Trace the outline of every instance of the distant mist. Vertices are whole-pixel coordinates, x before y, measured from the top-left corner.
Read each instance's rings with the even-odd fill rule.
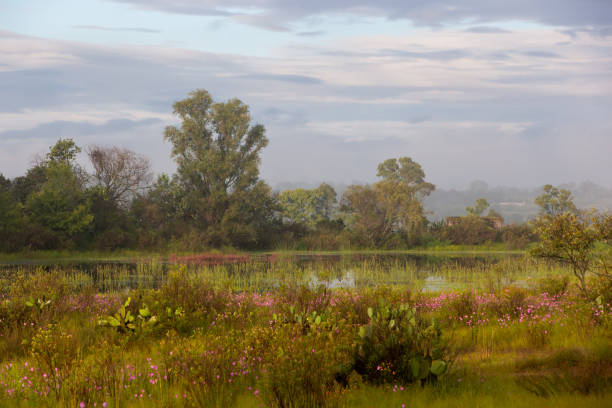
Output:
[[[424,206],[427,213],[427,218],[432,221],[441,220],[449,216],[457,216],[466,215],[465,206],[473,206],[477,198],[484,198],[490,203],[490,208],[500,213],[504,218],[506,224],[519,223],[525,222],[537,216],[539,209],[534,202],[535,198],[542,193],[542,188],[522,188],[503,186],[489,187],[487,183],[482,181],[474,181],[465,189],[448,189],[438,188],[428,197],[424,201]],[[573,193],[575,203],[579,208],[586,209],[594,208],[603,211],[612,211],[612,188],[603,187],[590,181],[586,181],[579,183],[568,183],[557,186],[569,190]],[[284,182],[273,184],[274,191],[281,191],[299,188],[309,189],[318,187],[319,183],[297,182]],[[349,184],[328,182],[336,191],[339,199]],[[351,184],[366,184],[356,181]]]

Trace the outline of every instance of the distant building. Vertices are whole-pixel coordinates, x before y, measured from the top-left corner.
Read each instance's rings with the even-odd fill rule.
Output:
[[[450,227],[451,226],[456,225],[461,223],[464,217],[454,216],[448,216],[450,217],[446,217],[446,226]]]
[[[483,217],[478,217],[481,219],[491,227],[497,229],[502,229],[504,222],[503,218],[495,216],[485,216]],[[463,216],[452,216],[450,217],[446,217],[446,226],[451,226],[459,224],[467,217]]]

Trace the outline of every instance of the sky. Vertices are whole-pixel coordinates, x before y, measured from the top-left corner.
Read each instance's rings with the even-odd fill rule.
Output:
[[[0,0],[0,173],[12,178],[24,174],[34,159],[61,138],[73,138],[80,147],[95,145],[127,147],[150,158],[154,172],[174,173],[175,167],[170,157],[171,146],[162,139],[165,126],[179,124],[171,105],[199,87],[208,90],[217,102],[237,97],[249,106],[254,122],[264,124],[269,143],[262,155],[261,176],[272,185],[287,182],[375,182],[377,164],[389,158],[409,156],[422,165],[427,180],[442,188],[465,188],[475,179],[493,185],[528,187],[588,180],[612,188],[612,0],[313,0],[309,1],[255,0]]]

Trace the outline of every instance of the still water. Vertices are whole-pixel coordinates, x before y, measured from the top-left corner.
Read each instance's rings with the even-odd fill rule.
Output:
[[[513,284],[525,286],[533,279],[551,273],[550,268],[522,255],[512,254],[459,254],[431,255],[396,253],[353,253],[349,254],[300,254],[276,256],[253,256],[243,260],[219,261],[214,262],[174,259],[115,261],[75,261],[65,260],[41,262],[25,261],[0,264],[0,280],[8,283],[19,274],[29,274],[42,271],[60,273],[77,286],[90,285],[100,292],[139,288],[157,288],[164,283],[170,273],[180,270],[220,287],[242,290],[246,289],[269,290],[282,285],[305,284],[313,286],[324,285],[331,288],[344,287],[369,287],[379,285],[405,285],[421,291],[437,291],[469,287],[483,288]]]

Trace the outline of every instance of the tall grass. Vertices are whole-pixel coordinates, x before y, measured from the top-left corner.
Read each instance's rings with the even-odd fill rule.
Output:
[[[129,264],[120,263],[2,266],[0,273],[0,406],[17,407],[59,406],[116,407],[318,406],[333,407],[384,406],[410,407],[435,406],[607,406],[612,395],[612,307],[583,300],[563,278],[571,271],[524,257],[493,257],[485,261],[470,258],[432,259],[351,254],[314,259],[285,255],[274,261],[252,260],[224,265],[176,265],[160,260]],[[394,337],[402,324],[404,336],[419,328],[426,334],[438,329],[449,371],[434,381],[431,376],[421,384],[409,384],[410,373],[392,373],[393,367],[410,367],[403,355],[406,344],[421,344]],[[382,385],[368,381],[376,376],[376,362],[372,367],[373,374],[362,378],[355,367],[357,353],[373,318],[384,336],[369,348],[386,359],[380,365],[385,374]],[[118,329],[98,321],[117,317],[129,297],[130,328]],[[399,309],[416,318],[414,323],[399,322]],[[393,316],[393,323],[376,316]]]

